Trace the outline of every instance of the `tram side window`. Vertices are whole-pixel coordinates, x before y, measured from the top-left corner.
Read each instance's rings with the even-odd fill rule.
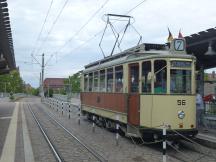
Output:
[[[145,61],[147,62],[143,62],[142,65],[142,80],[141,78],[142,82],[142,92],[147,93],[151,93],[151,79],[148,78],[148,75],[151,71],[151,62],[149,61]]]
[[[98,86],[98,71],[97,71],[95,72],[94,73],[94,92],[97,92],[99,87]]]
[[[130,88],[130,92],[134,93],[135,91],[135,93],[139,92],[139,64],[135,63],[137,64],[130,65],[129,76]]]
[[[159,93],[166,93],[167,85],[167,64],[165,60],[156,60],[154,63],[154,93],[158,94]]]
[[[115,92],[123,92],[123,66],[118,66],[116,67],[115,68]]]
[[[105,86],[105,70],[100,70],[100,92],[105,92],[106,91]]]
[[[93,73],[89,73],[89,92],[93,91],[92,90],[93,78]]]
[[[107,92],[112,92],[113,90],[113,68],[111,68],[107,70]]]
[[[84,90],[85,92],[88,91],[88,74],[85,74],[84,77]]]

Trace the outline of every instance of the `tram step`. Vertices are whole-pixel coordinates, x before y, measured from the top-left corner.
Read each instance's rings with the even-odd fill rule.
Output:
[[[132,136],[133,137],[137,137],[137,138],[141,137],[141,136],[140,132],[138,128],[134,126],[127,125],[127,129],[126,136],[131,137]]]

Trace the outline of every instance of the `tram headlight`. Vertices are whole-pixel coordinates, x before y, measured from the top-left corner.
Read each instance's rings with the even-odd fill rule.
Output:
[[[183,119],[185,116],[185,114],[183,110],[179,111],[178,112],[178,117],[179,119]]]

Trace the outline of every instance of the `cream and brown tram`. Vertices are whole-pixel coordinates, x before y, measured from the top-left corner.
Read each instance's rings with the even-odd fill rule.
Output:
[[[197,134],[196,124],[195,83],[195,67],[196,59],[194,56],[186,54],[185,48],[186,46],[184,39],[174,39],[171,43],[169,49],[166,45],[160,44],[143,44],[127,50],[123,52],[86,65],[81,78],[81,85],[82,89],[81,96],[81,109],[82,113],[90,118],[94,115],[97,123],[109,128],[115,128],[116,117],[118,117],[121,129],[127,136],[142,137],[149,137],[159,138],[162,130],[162,125],[169,125],[168,135],[172,136],[176,136],[176,131],[187,136],[193,136]]]

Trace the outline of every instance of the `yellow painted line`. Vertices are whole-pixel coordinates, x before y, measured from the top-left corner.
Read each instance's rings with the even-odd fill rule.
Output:
[[[13,112],[12,119],[11,119],[7,134],[3,149],[2,154],[0,161],[1,162],[14,162],[15,160],[15,156],[16,140],[17,126],[18,112],[19,106],[19,102],[16,102],[16,104]]]

